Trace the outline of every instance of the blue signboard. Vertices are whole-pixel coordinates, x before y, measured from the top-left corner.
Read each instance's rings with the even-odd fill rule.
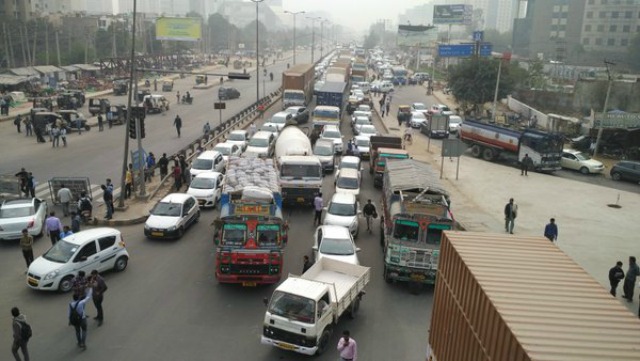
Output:
[[[137,149],[133,151],[131,151],[131,162],[133,166],[133,171],[138,171],[140,168],[140,154],[138,150]],[[145,163],[147,155],[145,150],[143,148],[142,152],[142,156],[143,166]]]
[[[474,31],[473,34],[473,41],[478,42],[479,42],[483,41],[484,35],[484,31]]]
[[[479,55],[482,56],[491,56],[492,52],[492,44],[488,43],[485,43],[480,45]]]
[[[473,55],[474,46],[471,44],[459,44],[455,45],[438,45],[438,57],[468,57]]]

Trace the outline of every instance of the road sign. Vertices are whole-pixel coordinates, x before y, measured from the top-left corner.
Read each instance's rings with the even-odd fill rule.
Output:
[[[482,56],[491,56],[492,52],[492,44],[488,43],[485,43],[480,45],[479,55]]]
[[[474,31],[473,34],[473,41],[478,42],[482,42],[484,37],[484,31]]]
[[[133,170],[136,171],[141,170],[139,169],[140,163],[140,154],[138,150],[133,150],[135,151],[131,151],[131,157],[132,161],[131,162],[133,166]],[[143,163],[145,162],[146,158],[146,153],[143,148],[142,153],[142,159]]]
[[[467,150],[466,144],[459,139],[444,139],[442,144],[441,155],[443,157],[459,157]]]
[[[438,57],[468,57],[473,55],[474,48],[473,44],[459,44],[455,45],[438,45]]]
[[[226,109],[226,103],[224,102],[215,102],[214,105],[214,109],[217,110],[221,110]]]

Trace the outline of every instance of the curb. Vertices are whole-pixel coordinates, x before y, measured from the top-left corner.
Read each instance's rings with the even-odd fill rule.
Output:
[[[107,220],[94,218],[92,225],[101,226],[107,226],[111,227],[133,225],[137,224],[144,223],[148,217],[148,215],[146,215],[135,218],[119,220]]]

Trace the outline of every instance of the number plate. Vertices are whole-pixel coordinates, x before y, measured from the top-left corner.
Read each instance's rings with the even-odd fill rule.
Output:
[[[38,281],[36,279],[29,277],[28,276],[27,282],[28,280],[28,284],[30,284],[32,286],[36,286],[38,285]]]
[[[257,283],[255,282],[244,282],[243,281],[242,286],[247,287],[253,287],[257,286]]]
[[[162,236],[165,234],[162,232],[151,232],[151,235],[154,236]]]
[[[305,201],[304,197],[298,197],[297,196],[296,201],[300,203],[304,203]]]
[[[421,274],[418,274],[415,273],[411,274],[411,279],[414,280],[418,281],[422,281],[426,279],[425,275]]]
[[[276,345],[278,347],[282,349],[289,350],[294,350],[297,348],[293,345],[284,343],[277,342]]]

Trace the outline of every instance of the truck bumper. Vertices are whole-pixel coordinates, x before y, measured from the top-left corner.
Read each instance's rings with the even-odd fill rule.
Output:
[[[216,272],[216,278],[218,282],[222,283],[241,284],[246,287],[251,287],[263,284],[274,284],[280,281],[282,275],[252,275],[248,276],[244,275],[228,274],[223,274],[219,272]]]
[[[314,188],[283,188],[282,191],[283,203],[289,205],[307,205],[311,206],[316,195],[321,190]]]
[[[271,339],[261,335],[261,344],[273,346],[284,350],[288,350],[307,355],[315,355],[317,351],[318,347],[305,347],[292,344]]]
[[[436,278],[436,270],[401,267],[395,265],[385,264],[385,279],[398,281],[405,282],[415,282],[425,284],[435,284]]]

